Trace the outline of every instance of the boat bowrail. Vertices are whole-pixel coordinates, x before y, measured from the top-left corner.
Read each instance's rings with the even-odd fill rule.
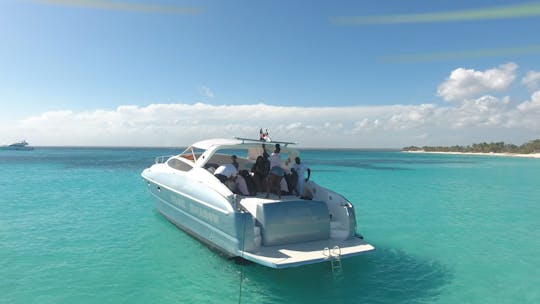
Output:
[[[164,163],[171,157],[175,155],[167,155],[165,156],[159,156],[155,158],[155,164],[159,164]]]

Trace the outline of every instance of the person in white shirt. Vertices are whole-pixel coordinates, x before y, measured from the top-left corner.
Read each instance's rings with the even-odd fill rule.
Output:
[[[270,159],[270,173],[268,177],[267,190],[266,198],[268,198],[271,191],[275,191],[275,192],[281,200],[281,188],[280,184],[285,172],[282,167],[282,163],[280,155],[281,147],[280,149],[280,144],[276,144],[274,151],[270,156],[269,161]]]
[[[298,176],[297,186],[296,188],[298,196],[302,197],[304,193],[304,182],[308,181],[310,177],[311,173],[311,170],[303,163],[301,163],[301,161],[300,157],[296,157],[295,160],[294,170],[297,172]],[[305,173],[307,170],[307,174],[308,172],[307,178],[304,178]]]
[[[282,161],[280,155],[281,147],[280,149],[280,144],[276,144],[273,152],[270,156],[269,161],[270,159],[270,169],[271,171],[274,167],[278,167],[282,169]]]
[[[217,178],[223,183],[229,179],[233,179],[237,176],[238,172],[236,166],[233,164],[225,164],[220,166],[215,170],[214,175]]]

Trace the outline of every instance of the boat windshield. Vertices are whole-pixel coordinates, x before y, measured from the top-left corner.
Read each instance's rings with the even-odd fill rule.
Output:
[[[195,162],[196,162],[198,158],[204,151],[204,150],[190,146],[179,155],[179,156],[192,161]]]
[[[262,146],[248,145],[243,146],[218,148],[211,155],[207,155],[207,160],[204,164],[205,167],[216,167],[224,164],[231,163],[231,156],[236,154],[240,170],[250,170],[258,157],[264,154]],[[298,154],[298,150],[285,147],[281,151],[280,156],[281,162],[284,169],[289,170],[294,166],[294,159]],[[269,156],[273,151],[273,147],[266,146],[266,152]]]

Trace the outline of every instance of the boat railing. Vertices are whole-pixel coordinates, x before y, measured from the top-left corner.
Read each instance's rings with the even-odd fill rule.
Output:
[[[163,156],[159,156],[155,158],[155,164],[159,164],[164,163],[171,157],[174,155],[165,155]]]
[[[242,144],[245,144],[247,142],[252,143],[250,142],[265,144],[280,144],[286,147],[287,146],[290,144],[294,145],[299,143],[295,142],[277,141],[273,140],[267,141],[259,139],[254,139],[239,137],[234,137],[235,139],[243,141],[242,142]]]

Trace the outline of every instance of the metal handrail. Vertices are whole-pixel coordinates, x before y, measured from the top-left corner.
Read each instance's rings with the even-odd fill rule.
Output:
[[[235,139],[243,141],[242,142],[243,145],[247,140],[247,142],[251,142],[265,144],[280,144],[285,146],[286,147],[290,144],[299,144],[296,142],[276,141],[274,140],[269,141],[265,141],[260,139],[254,139],[239,137],[234,137]]]

